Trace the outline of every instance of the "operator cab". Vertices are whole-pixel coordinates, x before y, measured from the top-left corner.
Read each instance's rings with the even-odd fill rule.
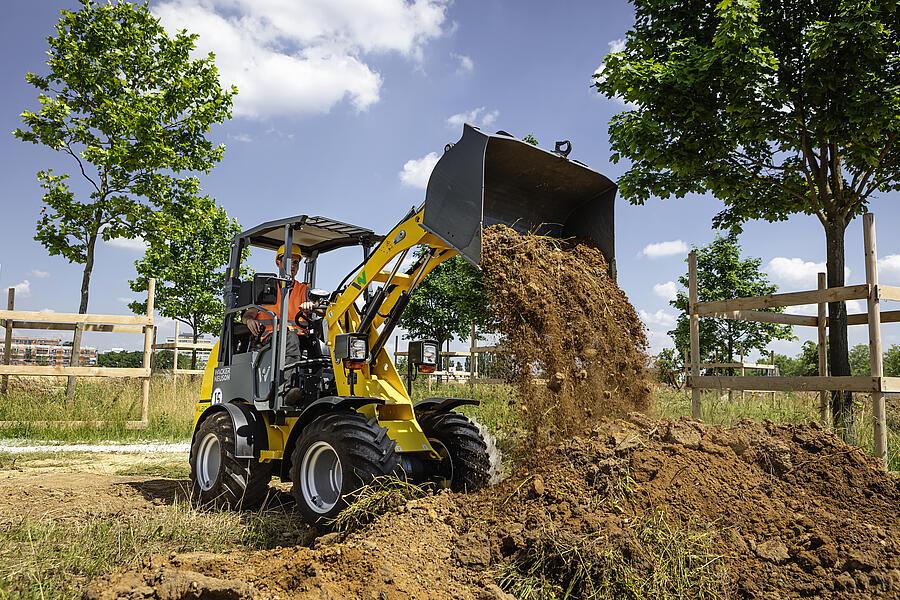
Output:
[[[224,290],[225,311],[220,339],[217,374],[222,374],[223,397],[244,399],[262,410],[289,410],[302,407],[322,396],[336,394],[334,377],[323,319],[324,310],[333,294],[315,287],[317,260],[322,253],[351,246],[361,246],[363,260],[367,259],[372,247],[383,239],[371,230],[316,216],[301,215],[295,217],[268,222],[240,233],[233,239]],[[289,260],[283,260],[280,273],[259,273],[242,279],[240,265],[249,247],[275,251],[283,245],[286,249],[298,244],[304,258],[303,270],[295,278],[308,284],[305,301],[313,302],[318,308],[304,318],[289,314],[287,298],[293,281]],[[247,309],[255,309],[269,318],[271,335],[254,336],[240,318]],[[301,358],[286,364],[285,346],[290,326],[302,328]],[[272,307],[280,304],[282,314],[275,314]]]

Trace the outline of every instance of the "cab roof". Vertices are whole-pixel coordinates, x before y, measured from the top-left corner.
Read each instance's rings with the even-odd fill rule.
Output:
[[[264,223],[240,233],[237,238],[252,247],[258,247],[275,251],[284,243],[284,227],[290,225],[293,229],[293,243],[300,245],[302,252],[306,255],[312,252],[326,252],[337,248],[355,245],[369,246],[383,239],[371,230],[318,216],[301,215]]]

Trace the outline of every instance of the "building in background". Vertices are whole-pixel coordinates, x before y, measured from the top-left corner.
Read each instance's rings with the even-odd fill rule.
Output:
[[[70,341],[65,343],[59,338],[41,338],[13,337],[11,348],[10,365],[31,365],[66,366],[70,364],[72,348]],[[97,348],[82,346],[80,350],[80,366],[95,366],[97,362]]]
[[[197,362],[200,368],[206,363],[209,357],[214,340],[207,336],[200,336],[196,342],[203,344],[209,344],[210,349],[197,349]],[[193,337],[191,333],[180,333],[178,337],[179,345],[184,344],[193,344]],[[188,349],[179,349],[179,356],[186,356],[190,357],[192,350]],[[167,344],[173,344],[175,341],[175,336],[171,336],[165,339]]]

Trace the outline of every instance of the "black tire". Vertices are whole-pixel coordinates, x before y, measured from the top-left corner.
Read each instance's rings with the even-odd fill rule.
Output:
[[[443,464],[437,470],[445,477],[449,474],[451,490],[459,492],[473,491],[486,487],[489,481],[490,461],[485,442],[476,425],[465,416],[454,412],[427,412],[416,417],[426,436],[440,453],[446,453],[445,463],[449,458],[450,468]]]
[[[220,411],[211,415],[200,424],[193,439],[190,454],[191,480],[191,498],[198,506],[212,506],[237,509],[254,509],[260,507],[268,492],[273,469],[271,463],[261,463],[255,459],[239,459],[235,457],[235,440],[232,419],[226,411]],[[219,469],[212,469],[213,463],[199,464],[204,460],[216,460],[217,455]]]
[[[388,437],[386,429],[378,425],[376,418],[368,419],[360,413],[340,411],[320,416],[304,427],[293,451],[290,472],[293,496],[300,511],[309,523],[314,524],[332,519],[346,506],[345,497],[377,477],[398,475],[400,462],[395,442]],[[321,473],[321,478],[317,480],[313,473]]]

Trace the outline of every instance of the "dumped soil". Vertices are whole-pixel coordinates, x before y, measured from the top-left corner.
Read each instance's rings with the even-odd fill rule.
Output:
[[[529,234],[522,235],[503,224],[483,230],[482,266],[485,284],[503,342],[521,367],[513,373],[534,440],[546,442],[556,433],[565,434],[583,430],[604,416],[620,416],[647,408],[650,390],[645,370],[647,342],[642,323],[625,294],[610,275],[607,263],[601,251],[587,243]],[[535,378],[540,378],[545,385],[535,385]]]
[[[449,598],[506,599],[531,593],[533,597],[597,597],[709,597],[774,598],[799,597],[900,597],[900,480],[879,467],[877,462],[818,427],[744,422],[730,428],[711,427],[695,421],[654,421],[636,413],[627,420],[604,421],[589,432],[551,447],[524,472],[478,494],[460,495],[445,492],[409,502],[358,532],[321,535],[312,546],[219,555],[179,555],[153,558],[140,571],[112,575],[95,581],[88,590],[88,598]]]

